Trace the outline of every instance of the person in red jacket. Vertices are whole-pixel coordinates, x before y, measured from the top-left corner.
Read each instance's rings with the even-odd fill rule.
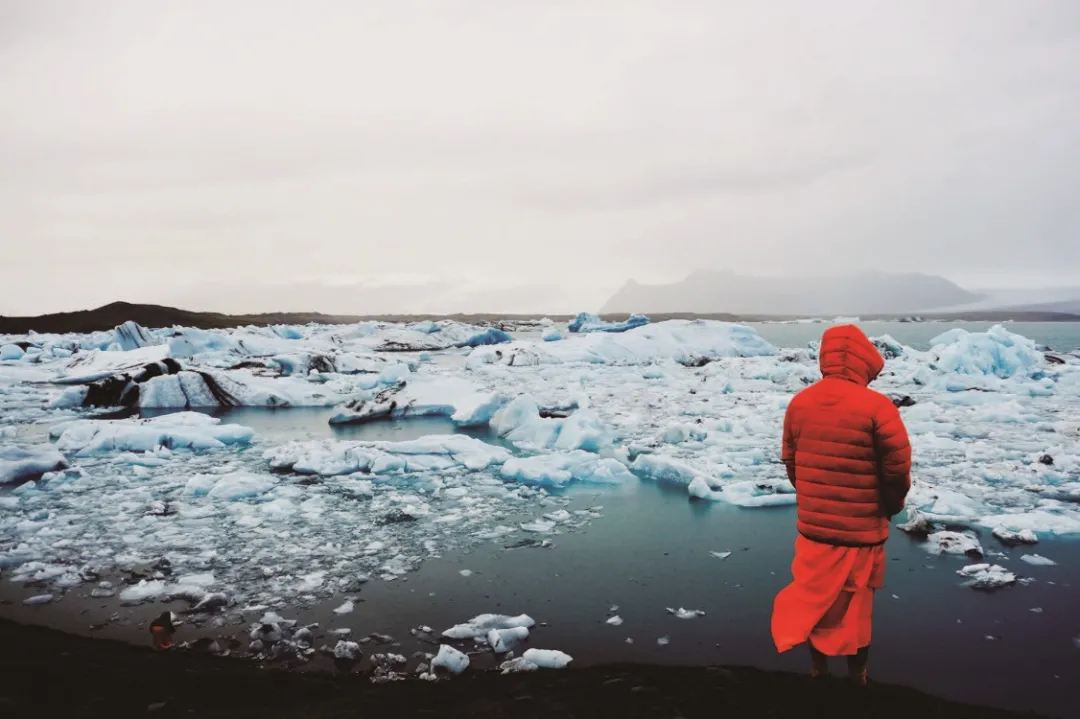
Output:
[[[781,456],[796,492],[798,533],[792,567],[793,582],[780,591],[773,604],[772,635],[779,653],[808,642],[814,676],[828,675],[828,656],[847,656],[849,675],[857,684],[865,684],[874,591],[883,585],[885,551],[890,518],[902,510],[910,486],[911,452],[908,436],[899,412],[889,398],[868,388],[884,367],[883,357],[856,325],[830,327],[824,334],[818,356],[823,379],[794,396],[785,414]]]

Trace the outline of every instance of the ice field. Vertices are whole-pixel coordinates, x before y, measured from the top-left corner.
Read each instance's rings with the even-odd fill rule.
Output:
[[[795,501],[778,456],[783,412],[794,393],[820,377],[814,343],[776,347],[752,327],[702,320],[612,325],[584,316],[569,327],[543,323],[482,328],[453,322],[242,328],[227,331],[121,325],[112,333],[0,336],[0,582],[33,586],[36,608],[45,613],[71,593],[120,607],[169,601],[172,609],[205,619],[277,612],[281,615],[331,600],[339,608],[365,584],[403,580],[429,560],[488,546],[542,547],[569,535],[586,545],[596,524],[609,520],[603,494],[646,482],[683,495],[685,503],[715,503],[746,510],[749,523]],[[953,554],[957,605],[973,601],[982,590],[1029,583],[1033,566],[1045,567],[1038,542],[1080,536],[1080,355],[1066,346],[1051,351],[1001,325],[976,333],[942,324],[926,350],[917,350],[886,336],[873,337],[888,361],[874,388],[895,398],[915,449],[908,513],[897,518],[928,556]],[[228,413],[239,407],[285,415],[295,408],[325,408],[325,421],[339,428],[440,417],[444,431],[400,440],[290,437],[234,423]],[[249,639],[251,652],[313,652],[297,626],[258,621]],[[565,664],[564,655],[539,651],[507,667],[510,671]],[[475,635],[480,643],[514,642],[516,627],[499,625]],[[461,667],[459,656],[435,658],[449,672]],[[571,500],[584,487],[596,501],[585,507]],[[1025,559],[1011,562],[1004,549],[1022,545]],[[256,636],[258,627],[277,626],[277,640]]]

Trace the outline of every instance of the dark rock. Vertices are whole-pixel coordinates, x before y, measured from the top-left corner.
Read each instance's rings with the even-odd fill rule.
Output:
[[[914,399],[907,395],[892,395],[890,398],[895,406],[899,408],[914,406],[917,403]]]
[[[164,557],[162,557],[154,561],[150,566],[152,570],[160,572],[165,575],[172,575],[172,568],[171,561]]]
[[[377,521],[377,524],[382,525],[401,523],[416,521],[415,517],[406,513],[399,509],[393,509]]]
[[[1045,454],[1038,458],[1039,463],[1048,466],[1055,464],[1053,459],[1049,454]]]

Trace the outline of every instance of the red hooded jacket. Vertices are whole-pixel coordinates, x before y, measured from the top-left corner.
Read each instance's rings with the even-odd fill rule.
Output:
[[[883,543],[888,538],[889,518],[902,510],[910,486],[911,452],[908,436],[898,410],[889,398],[868,388],[884,367],[884,359],[860,329],[852,324],[828,328],[823,336],[818,358],[824,379],[796,394],[785,413],[782,458],[796,490],[798,511],[798,531],[809,539],[827,544],[847,546],[869,546]]]

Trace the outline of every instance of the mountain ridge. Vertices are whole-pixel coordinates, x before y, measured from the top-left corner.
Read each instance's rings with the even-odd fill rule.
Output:
[[[744,275],[728,270],[701,270],[694,271],[677,283],[647,285],[630,279],[601,307],[601,313],[652,312],[680,312],[778,315],[909,314],[923,312],[939,307],[976,302],[983,297],[939,276],[916,273],[863,272],[829,277],[773,277]]]

